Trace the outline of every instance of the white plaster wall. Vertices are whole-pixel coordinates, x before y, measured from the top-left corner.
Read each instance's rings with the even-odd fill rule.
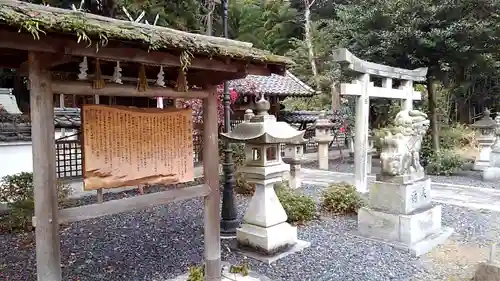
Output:
[[[77,136],[75,135],[73,135],[77,133],[77,130],[71,130],[65,129],[55,130],[55,140],[56,140],[64,136],[71,136],[64,139],[65,140],[76,140],[77,138]],[[64,134],[63,135],[63,130],[64,130]]]
[[[7,175],[11,175],[22,172],[32,172],[33,168],[32,163],[32,146],[31,142],[17,142],[1,143],[0,141],[0,178],[1,178]]]
[[[0,142],[0,178],[1,178],[7,175],[11,175],[22,172],[32,172],[33,170],[32,161],[33,163],[32,152],[32,142]],[[55,139],[61,138],[63,133],[59,130],[55,132]],[[71,135],[77,132],[74,130],[67,130],[64,135]],[[78,136],[73,136],[66,139],[68,140],[75,140]]]

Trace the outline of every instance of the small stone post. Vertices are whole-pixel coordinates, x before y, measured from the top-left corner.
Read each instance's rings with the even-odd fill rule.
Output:
[[[314,140],[318,143],[318,161],[319,169],[328,170],[329,168],[329,142],[333,141],[333,137],[330,132],[333,125],[330,121],[326,116],[326,112],[322,110],[318,118],[315,122],[315,136]]]
[[[483,117],[470,126],[478,130],[478,135],[477,139],[479,143],[480,149],[480,153],[479,157],[475,160],[473,168],[475,170],[483,170],[488,167],[490,167],[490,159],[491,147],[495,140],[495,127],[496,123],[490,116],[490,111],[486,108]]]

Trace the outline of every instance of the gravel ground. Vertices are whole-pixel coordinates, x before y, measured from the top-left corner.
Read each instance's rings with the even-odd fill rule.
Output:
[[[498,183],[494,182],[482,182],[481,171],[466,170],[468,171],[462,171],[454,175],[450,176],[437,176],[431,175],[429,176],[433,182],[442,183],[471,186],[481,187],[486,188],[498,188]],[[330,160],[329,167],[331,171],[349,173],[354,173],[354,164],[349,162],[348,159],[343,160],[339,159],[334,160]],[[373,160],[372,173],[374,175],[381,170],[377,163],[376,159]],[[305,168],[317,169],[317,162],[311,162],[302,166]]]
[[[200,198],[147,209],[139,212],[132,212],[74,223],[61,229],[62,257],[64,280],[96,281],[163,280],[175,277],[186,272],[188,266],[202,262],[203,251],[203,204]],[[311,242],[311,247],[278,261],[270,266],[249,259],[251,269],[267,276],[276,281],[304,281],[361,280],[366,281],[403,280],[444,280],[439,277],[447,274],[445,266],[436,268],[428,265],[438,263],[431,257],[413,258],[409,254],[392,248],[388,246],[352,236],[350,232],[356,230],[356,221],[354,217],[330,217],[299,227],[299,238]],[[494,239],[500,242],[498,223],[492,224],[498,220],[497,213],[474,211],[453,206],[444,206],[443,225],[455,227],[457,232],[452,241],[469,245],[486,246]],[[2,234],[0,238],[0,280],[16,281],[35,280],[35,257],[33,243],[33,235],[14,235]],[[241,256],[230,252],[227,246],[229,241],[223,239],[223,259],[237,264],[243,260]],[[249,198],[238,197],[238,208],[241,217]],[[316,196],[322,189],[314,186],[304,186],[305,193]],[[93,202],[94,198],[87,198],[78,203]],[[107,198],[118,198],[124,194],[112,194]]]

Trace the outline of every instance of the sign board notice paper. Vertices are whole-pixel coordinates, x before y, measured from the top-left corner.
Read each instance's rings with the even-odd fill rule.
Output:
[[[148,109],[119,106],[93,105],[84,105],[82,111],[83,148],[84,156],[84,190],[92,190],[102,188],[112,188],[145,184],[167,184],[192,181],[194,176],[192,128],[192,113],[190,109],[176,109],[168,110],[153,108]]]

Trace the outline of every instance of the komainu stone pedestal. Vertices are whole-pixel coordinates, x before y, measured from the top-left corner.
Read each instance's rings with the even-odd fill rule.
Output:
[[[432,206],[430,193],[431,187],[431,180],[425,176],[418,179],[410,179],[403,176],[396,176],[390,181],[376,181],[370,190],[368,207],[362,207],[358,213],[358,231],[361,236],[389,243],[398,248],[407,249],[415,256],[423,255],[445,241],[453,232],[452,228],[443,228],[441,222],[441,206]]]

